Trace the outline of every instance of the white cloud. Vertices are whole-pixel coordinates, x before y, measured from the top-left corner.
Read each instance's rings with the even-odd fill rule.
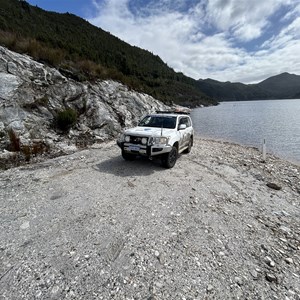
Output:
[[[204,0],[200,1],[182,0],[173,1],[169,0],[151,1],[138,12],[129,10],[130,0],[106,0],[100,4],[95,0],[93,0],[97,16],[89,19],[90,22],[108,31],[129,43],[151,51],[159,56],[174,69],[196,79],[208,77],[223,81],[238,81],[247,83],[258,81],[285,71],[300,74],[300,67],[297,57],[300,50],[300,18],[299,0],[286,0],[283,5],[290,10],[277,22],[288,25],[284,28],[279,29],[279,34],[273,36],[260,44],[256,44],[257,52],[246,50],[247,43],[252,45],[257,38],[263,38],[269,28],[273,28],[271,21],[272,14],[280,12],[283,4],[282,0]],[[182,9],[187,2],[193,3],[185,13]]]
[[[231,30],[233,35],[238,39],[242,41],[249,41],[260,36],[265,28],[269,25],[268,18],[271,15],[282,5],[282,0],[263,0],[265,1],[257,0],[209,0],[207,7],[207,22],[211,23],[222,31],[227,31]]]

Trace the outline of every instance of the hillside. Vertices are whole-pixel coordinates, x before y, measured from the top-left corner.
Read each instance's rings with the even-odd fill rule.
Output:
[[[49,156],[51,157],[76,151],[92,144],[114,139],[126,127],[130,127],[137,123],[142,116],[150,112],[168,109],[163,103],[146,94],[137,93],[121,83],[110,80],[100,80],[93,82],[79,82],[64,76],[56,69],[35,61],[25,55],[18,54],[0,46],[0,164],[1,169]]]
[[[63,14],[48,12],[30,5],[26,1],[10,0],[0,0],[0,44],[14,51],[21,53],[27,53],[35,59],[46,63],[59,69],[64,75],[80,81],[99,79],[111,79],[118,80],[136,90],[147,93],[158,99],[168,103],[172,102],[194,106],[202,104],[207,105],[216,104],[216,102],[202,92],[194,79],[185,76],[181,73],[177,73],[159,58],[148,51],[131,46],[110,34],[80,18],[69,13]]]
[[[199,79],[198,84],[199,88],[206,94],[209,96],[222,101],[250,100],[273,99],[296,99],[300,97],[300,76],[292,74],[287,73],[283,73],[276,76],[271,77],[257,84],[248,84],[225,82],[220,82],[215,80],[209,79]]]

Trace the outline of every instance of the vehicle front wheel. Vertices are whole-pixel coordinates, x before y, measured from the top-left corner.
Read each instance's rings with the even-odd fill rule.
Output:
[[[174,167],[175,164],[177,160],[178,154],[177,148],[173,146],[171,151],[170,152],[163,155],[162,158],[162,166],[166,168],[170,168]]]
[[[124,160],[133,161],[136,157],[136,155],[128,153],[124,151],[122,151],[122,156]]]

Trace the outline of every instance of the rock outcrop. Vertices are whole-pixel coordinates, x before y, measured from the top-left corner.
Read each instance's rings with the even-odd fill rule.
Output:
[[[0,47],[0,149],[2,158],[8,155],[6,151],[14,147],[10,144],[15,142],[17,147],[27,147],[25,152],[36,153],[38,148],[42,152],[47,150],[53,153],[69,153],[90,144],[107,140],[116,137],[123,127],[132,126],[142,115],[160,109],[167,109],[164,104],[148,95],[135,92],[122,84],[111,80],[92,82],[77,82],[64,76],[56,69],[35,61],[28,56],[15,53],[3,47]],[[68,109],[75,111],[77,116],[76,123],[68,132],[64,132],[55,126],[55,121],[58,113]]]

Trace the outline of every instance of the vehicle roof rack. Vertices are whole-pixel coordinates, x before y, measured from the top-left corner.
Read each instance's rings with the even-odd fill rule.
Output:
[[[191,112],[181,111],[175,110],[171,110],[169,111],[156,111],[157,114],[178,114],[189,115],[190,113]]]

